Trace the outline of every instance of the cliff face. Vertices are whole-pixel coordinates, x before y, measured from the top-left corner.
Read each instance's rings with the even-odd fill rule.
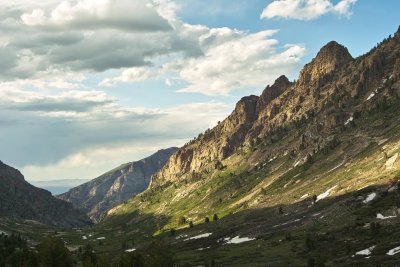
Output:
[[[99,221],[103,216],[107,210],[125,201],[135,195],[145,190],[148,186],[152,175],[161,169],[172,154],[176,152],[177,148],[168,148],[170,149],[161,150],[149,157],[136,162],[128,163],[106,173],[95,179],[74,188],[65,193],[58,196],[61,199],[70,202],[74,207],[82,209],[95,221]]]
[[[217,162],[226,159],[238,149],[249,148],[258,140],[265,140],[282,130],[301,125],[306,125],[302,132],[298,131],[291,142],[283,147],[267,149],[265,156],[291,153],[293,156],[301,158],[308,154],[317,153],[319,149],[325,146],[331,136],[348,122],[353,117],[363,112],[374,108],[397,97],[399,89],[395,83],[399,78],[400,62],[400,34],[396,33],[394,37],[386,40],[365,55],[354,60],[345,47],[333,41],[324,46],[313,60],[301,70],[299,80],[291,84],[285,76],[279,77],[273,85],[266,87],[260,97],[254,96],[245,97],[239,101],[231,115],[212,129],[207,131],[195,140],[181,148],[152,179],[152,186],[161,185],[167,181],[174,181],[184,179],[188,174],[204,170],[211,170],[217,166]]]
[[[34,187],[25,181],[23,175],[17,170],[5,164],[0,161],[0,216],[12,219],[17,219],[34,220],[48,225],[64,227],[79,226],[89,225],[91,222],[87,216],[83,212],[73,209],[72,205],[64,201],[54,198],[48,191]]]

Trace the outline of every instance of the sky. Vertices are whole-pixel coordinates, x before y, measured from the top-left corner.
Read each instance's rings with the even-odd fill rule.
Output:
[[[33,182],[72,179],[91,179],[123,163],[141,159],[163,148],[183,145],[189,140],[229,115],[239,98],[252,94],[260,94],[264,87],[283,74],[295,80],[302,66],[313,58],[323,45],[333,39],[346,46],[354,57],[364,54],[379,42],[396,31],[400,23],[398,15],[400,1],[394,0],[245,0],[67,0],[63,1],[47,0],[38,1],[16,0],[0,2],[0,160],[21,170],[27,180]]]

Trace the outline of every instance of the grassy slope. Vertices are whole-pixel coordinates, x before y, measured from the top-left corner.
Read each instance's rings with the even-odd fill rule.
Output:
[[[398,104],[384,112],[367,114],[355,121],[356,126],[346,128],[340,135],[340,144],[330,152],[317,154],[312,164],[305,164],[293,167],[295,160],[286,156],[270,161],[262,158],[263,150],[262,144],[249,151],[240,151],[223,162],[226,168],[212,173],[198,173],[185,181],[146,192],[114,210],[114,216],[96,227],[94,237],[103,236],[107,238],[97,250],[104,251],[121,252],[121,242],[126,241],[139,248],[153,237],[165,239],[174,249],[179,263],[200,264],[213,259],[221,265],[240,266],[245,263],[249,266],[264,266],[267,258],[270,266],[305,266],[309,257],[325,261],[332,266],[345,265],[357,262],[364,266],[378,262],[400,260],[395,256],[383,256],[387,251],[399,244],[396,235],[400,230],[396,222],[397,218],[385,220],[376,219],[376,213],[381,212],[385,215],[392,214],[396,208],[398,193],[384,194],[388,182],[399,175],[400,164],[397,159],[391,169],[385,164],[400,151],[400,135],[398,118],[395,114]],[[217,240],[238,235],[251,237],[257,240],[236,245],[223,245]],[[372,258],[350,257],[356,252],[377,244]],[[314,194],[318,195],[335,186],[329,197],[312,206],[310,197]],[[210,237],[194,240],[175,239],[180,235],[194,236],[206,232],[213,233]],[[373,235],[367,224],[371,222],[378,222],[382,225],[379,235]],[[362,200],[372,191],[378,192],[378,197],[370,204],[363,204]],[[189,229],[187,225],[178,225],[178,219],[182,215],[196,226]],[[217,222],[203,223],[206,216],[212,218],[214,212],[223,218]],[[308,231],[316,247],[308,250],[305,242]],[[173,228],[178,230],[173,238],[168,231]],[[278,207],[282,207],[285,214],[278,214]],[[291,137],[289,132],[282,142]],[[196,249],[211,247],[202,251]]]

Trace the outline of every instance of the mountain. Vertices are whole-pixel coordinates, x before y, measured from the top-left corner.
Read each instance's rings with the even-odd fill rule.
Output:
[[[3,218],[19,220],[32,220],[40,222],[47,225],[63,227],[83,226],[92,224],[89,218],[82,212],[73,208],[71,204],[53,197],[49,191],[37,188],[26,182],[23,175],[17,170],[7,165],[0,161],[0,216]]]
[[[260,96],[248,96],[241,99],[230,116],[213,128],[205,132],[173,154],[162,169],[153,175],[148,189],[108,212],[106,218],[97,226],[99,230],[117,229],[136,241],[146,243],[150,238],[145,236],[162,235],[176,254],[178,265],[206,265],[215,260],[219,266],[265,266],[265,261],[271,266],[350,266],[376,266],[382,263],[392,267],[400,259],[396,252],[400,247],[397,235],[400,231],[397,221],[400,205],[400,120],[398,113],[400,106],[400,27],[398,32],[386,39],[365,55],[353,58],[345,47],[333,41],[323,46],[314,59],[301,70],[298,80],[292,82],[282,75],[273,84],[266,87]],[[207,223],[214,218],[215,222]]]
[[[37,187],[42,188],[46,190],[51,192],[54,195],[58,195],[66,192],[72,188],[82,184],[89,181],[88,179],[67,179],[63,180],[56,180],[36,181],[30,181],[30,183]]]
[[[58,196],[61,199],[71,203],[74,207],[82,209],[95,221],[99,221],[103,216],[107,210],[127,200],[133,196],[144,191],[148,187],[151,176],[162,168],[165,163],[173,153],[177,151],[176,147],[160,150],[154,154],[144,159],[134,162],[124,164],[88,182],[73,188],[67,192]]]

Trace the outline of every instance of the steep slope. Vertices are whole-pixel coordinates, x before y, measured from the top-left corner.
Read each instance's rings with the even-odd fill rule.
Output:
[[[90,217],[95,221],[99,221],[107,210],[127,200],[133,196],[144,191],[148,187],[151,176],[162,168],[165,163],[169,158],[178,149],[174,147],[157,151],[156,153],[146,158],[139,161],[124,164],[88,182],[74,188],[65,193],[58,196],[61,199],[70,202],[75,207],[85,210]]]
[[[81,226],[92,224],[90,220],[83,212],[73,209],[72,205],[64,201],[54,198],[48,191],[34,187],[25,181],[23,175],[17,170],[5,164],[0,161],[0,216],[3,218],[21,220],[34,220],[48,225],[64,227]]]
[[[309,259],[328,262],[327,266],[376,266],[379,262],[391,267],[400,257],[387,254],[390,249],[400,246],[397,235],[400,231],[398,224],[400,164],[400,120],[398,113],[400,106],[400,30],[363,56],[353,59],[346,48],[335,42],[329,42],[301,72],[298,81],[291,83],[282,76],[264,90],[260,97],[252,96],[241,99],[229,117],[177,151],[160,171],[153,176],[149,189],[121,205],[110,210],[106,219],[98,228],[103,231],[120,225],[124,236],[109,232],[113,239],[123,241],[125,236],[132,236],[145,243],[152,234],[161,235],[174,247],[181,264],[200,265],[214,258],[220,266],[265,266],[266,261],[272,266],[306,266]],[[378,251],[369,259],[356,253],[372,246]],[[233,245],[232,237],[250,237],[244,245]],[[215,213],[221,220],[206,224],[206,218],[213,219]],[[378,234],[381,225],[384,230]]]

